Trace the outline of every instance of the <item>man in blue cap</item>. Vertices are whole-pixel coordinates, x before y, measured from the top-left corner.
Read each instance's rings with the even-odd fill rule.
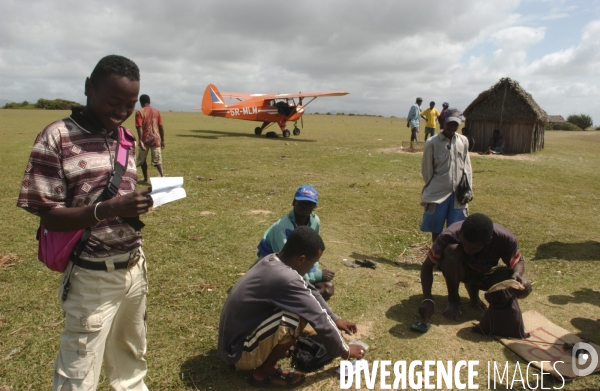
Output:
[[[268,228],[258,246],[258,258],[261,259],[266,256],[280,251],[286,242],[288,237],[293,230],[300,226],[308,226],[320,234],[320,220],[318,216],[313,213],[317,206],[318,198],[318,192],[313,186],[307,185],[302,185],[297,190],[292,203],[293,209],[286,215],[282,217],[269,228]],[[334,276],[335,272],[325,269],[321,269],[317,261],[314,266],[304,277],[308,281],[319,291],[326,301],[334,294],[334,287],[331,281]]]

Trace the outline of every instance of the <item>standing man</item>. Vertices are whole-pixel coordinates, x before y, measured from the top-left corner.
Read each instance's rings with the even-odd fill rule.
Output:
[[[142,250],[141,222],[135,218],[147,212],[152,205],[149,189],[135,191],[137,176],[135,165],[135,137],[124,128],[120,139],[120,127],[134,111],[140,87],[139,68],[130,59],[115,55],[110,55],[101,59],[85,82],[86,107],[74,107],[70,116],[49,125],[37,136],[22,181],[17,206],[40,217],[40,222],[46,230],[64,232],[90,228],[90,236],[79,258],[72,256],[59,285],[60,302],[65,318],[65,325],[60,338],[60,347],[54,369],[53,390],[96,390],[103,360],[107,380],[114,390],[148,390],[143,382],[148,368],[144,357],[146,350],[145,310],[147,287],[146,259]],[[95,202],[104,191],[111,178],[119,140],[122,147],[129,148],[128,161],[123,161],[125,168],[118,190],[118,196],[99,202]]]
[[[438,121],[440,125],[440,130],[442,130],[444,129],[444,125],[445,113],[449,106],[450,105],[446,102],[445,101],[442,105],[442,107],[443,109],[438,118]]]
[[[162,164],[161,149],[165,149],[163,122],[159,111],[150,106],[150,97],[144,94],[140,96],[139,100],[142,108],[136,112],[135,125],[137,130],[140,149],[136,165],[141,166],[144,178],[144,182],[148,181],[147,165],[146,160],[149,148],[151,152],[151,164],[157,168],[161,177],[165,177]]]
[[[420,126],[421,111],[420,108],[422,101],[423,101],[421,97],[416,97],[416,103],[412,105],[409,111],[407,118],[407,125],[411,130],[411,142],[417,141],[417,136]]]
[[[436,125],[436,119],[440,116],[439,112],[435,108],[435,102],[431,101],[428,109],[424,110],[420,116],[426,120],[425,131],[425,136],[424,141],[427,141],[428,136],[432,137],[435,135]]]
[[[437,135],[431,138],[425,143],[422,160],[422,174],[425,185],[422,191],[421,204],[425,208],[420,229],[424,232],[431,232],[433,242],[443,230],[445,222],[447,227],[454,223],[465,219],[468,214],[468,203],[473,197],[472,193],[460,200],[455,198],[454,193],[464,173],[468,176],[468,183],[472,185],[472,173],[470,160],[468,152],[469,144],[466,137],[456,133],[461,122],[462,114],[459,110],[453,108],[446,110],[444,130]]]

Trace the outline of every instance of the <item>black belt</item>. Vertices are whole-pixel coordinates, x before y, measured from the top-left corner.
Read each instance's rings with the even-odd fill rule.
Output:
[[[108,269],[105,261],[90,261],[79,258],[75,261],[75,265],[82,268],[90,270],[107,271]],[[115,270],[120,269],[130,268],[136,265],[141,257],[139,251],[134,250],[130,256],[129,260],[122,261],[113,263]]]

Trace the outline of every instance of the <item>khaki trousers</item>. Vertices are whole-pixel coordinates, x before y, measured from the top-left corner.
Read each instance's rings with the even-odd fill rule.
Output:
[[[60,337],[60,349],[55,365],[53,384],[53,391],[96,390],[103,360],[105,367],[105,374],[113,390],[148,390],[143,382],[148,368],[144,357],[146,350],[146,334],[145,313],[146,295],[148,290],[146,260],[140,247],[139,262],[130,268],[108,271],[97,271],[85,269],[75,266],[72,271],[70,288],[66,302],[61,301],[64,280],[71,269],[70,262],[60,282],[58,295],[65,317],[65,327]],[[129,259],[129,253],[123,255],[106,258],[102,258],[108,265]],[[99,259],[84,259],[95,261]]]

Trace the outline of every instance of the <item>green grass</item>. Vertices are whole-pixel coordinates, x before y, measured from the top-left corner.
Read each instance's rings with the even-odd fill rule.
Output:
[[[356,116],[305,115],[305,127],[299,137],[269,139],[252,135],[255,123],[208,118],[199,113],[164,113],[166,148],[162,154],[167,175],[184,177],[187,198],[159,208],[144,216],[144,249],[149,259],[150,289],[148,300],[148,386],[153,390],[219,389],[224,390],[247,389],[246,374],[232,372],[215,355],[219,314],[228,289],[255,259],[256,245],[266,228],[290,209],[294,191],[301,183],[313,184],[320,193],[318,209],[326,249],[321,262],[335,272],[336,294],[329,303],[336,313],[370,331],[363,339],[372,346],[367,357],[371,360],[443,360],[518,361],[518,357],[493,339],[470,334],[466,329],[483,315],[466,307],[466,292],[462,289],[464,317],[460,325],[443,319],[445,287],[442,276],[436,275],[433,290],[437,305],[432,328],[425,336],[408,331],[421,299],[418,244],[428,243],[429,235],[418,231],[422,210],[418,203],[422,185],[419,154],[389,153],[384,149],[396,147],[410,138],[405,119]],[[516,234],[526,261],[526,274],[534,283],[534,294],[520,303],[523,311],[534,309],[561,327],[599,343],[600,293],[597,282],[600,275],[600,132],[546,132],[546,149],[535,154],[506,157],[472,156],[475,198],[470,211],[486,213]],[[0,110],[0,160],[3,170],[0,176],[0,255],[16,254],[21,262],[0,272],[0,388],[50,390],[62,316],[55,292],[60,277],[37,262],[35,234],[39,219],[15,207],[19,185],[34,138],[44,126],[68,112],[28,110]],[[340,380],[328,372],[309,376],[307,389],[336,389]],[[378,259],[382,265],[376,270],[343,268],[342,258]],[[600,387],[599,374],[565,385],[567,391]],[[479,382],[482,390],[487,382],[481,367]],[[395,260],[405,261],[403,267],[394,266]],[[104,379],[100,389],[109,389]]]

